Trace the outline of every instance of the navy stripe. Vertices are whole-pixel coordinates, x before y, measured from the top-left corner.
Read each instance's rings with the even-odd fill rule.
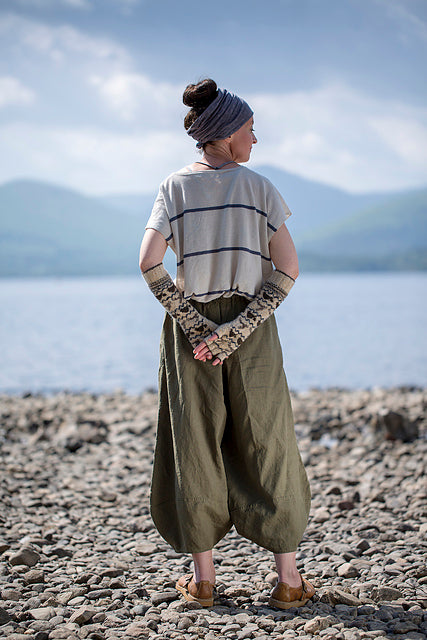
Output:
[[[191,299],[193,297],[200,297],[208,295],[221,294],[228,292],[238,292],[242,295],[243,295],[247,296],[251,298],[255,298],[257,294],[250,294],[246,292],[244,292],[238,289],[227,289],[229,290],[210,291],[203,293],[196,294],[194,293],[190,295],[192,296],[188,296],[184,297],[187,299]]]
[[[180,213],[170,219],[170,223],[182,217],[187,213],[200,212],[208,211],[221,210],[229,208],[241,208],[257,212],[259,214],[267,218],[268,217],[267,213],[259,209],[254,206],[242,204],[233,204],[228,204],[215,206],[187,209]]]
[[[173,235],[173,233],[172,233],[166,238],[166,242],[168,242],[172,239]]]
[[[242,247],[236,246],[238,247],[225,247],[217,249],[206,250],[183,254],[183,259],[179,262],[177,262],[177,266],[179,266],[183,263],[186,258],[214,253],[219,253],[225,251],[242,251],[250,253],[259,256],[263,259],[269,261],[272,259],[268,256],[268,257],[264,256],[258,251],[252,250],[246,247]]]
[[[273,230],[275,233],[277,230],[278,229],[271,224],[272,223],[267,222],[267,226]]]

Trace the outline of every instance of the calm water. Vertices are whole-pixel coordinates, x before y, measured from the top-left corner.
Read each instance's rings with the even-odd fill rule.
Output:
[[[47,392],[63,390],[102,392],[121,388],[131,394],[157,387],[158,345],[164,309],[151,294],[142,278],[132,276],[121,278],[19,279],[0,280],[0,328],[1,350],[0,392],[19,393],[26,391]],[[289,386],[296,391],[314,387],[369,388],[379,386],[416,385],[427,386],[427,274],[388,274],[308,274],[300,276],[289,297],[276,312]]]

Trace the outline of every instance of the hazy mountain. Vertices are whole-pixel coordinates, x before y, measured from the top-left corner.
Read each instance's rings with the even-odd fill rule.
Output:
[[[0,185],[0,276],[71,275],[101,275],[138,273],[138,251],[155,194],[108,196],[101,198],[88,197],[68,188],[29,180],[19,180]],[[273,175],[273,169],[267,167],[261,172],[270,177],[284,195],[293,213],[294,228],[289,224],[296,242],[302,270],[395,269],[427,269],[427,189],[394,194],[357,196],[299,178],[281,171]],[[165,261],[169,270],[174,271],[174,255],[168,250]]]
[[[96,199],[84,196],[72,190],[54,185],[26,180],[8,182],[0,187],[0,275],[65,275],[120,274],[138,272],[138,253],[144,226],[134,217],[101,204]]]
[[[308,267],[315,263],[319,269],[322,255],[324,268],[329,268],[332,263],[337,268],[378,269],[382,268],[401,269],[427,269],[427,189],[420,189],[389,197],[379,204],[369,207],[358,213],[338,222],[331,223],[320,230],[308,232],[300,237],[298,245],[303,261]]]
[[[296,239],[303,233],[309,230],[319,229],[332,222],[340,220],[347,216],[386,199],[391,194],[354,194],[314,181],[309,180],[272,166],[258,166],[255,170],[270,179],[283,196],[292,213],[287,224],[291,232]]]
[[[99,202],[113,208],[121,210],[133,215],[138,216],[142,224],[144,224],[150,215],[157,192],[153,193],[133,194],[115,194],[96,198]]]

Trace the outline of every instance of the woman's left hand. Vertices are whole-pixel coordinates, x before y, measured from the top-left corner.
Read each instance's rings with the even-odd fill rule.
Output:
[[[218,339],[218,335],[215,333],[213,333],[205,340],[198,344],[196,348],[193,350],[194,358],[200,360],[204,362],[212,359],[212,354],[209,348],[207,343]],[[212,363],[213,366],[223,363],[217,357]]]

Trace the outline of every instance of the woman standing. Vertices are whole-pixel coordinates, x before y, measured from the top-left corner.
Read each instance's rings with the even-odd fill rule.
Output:
[[[311,497],[309,485],[296,442],[290,398],[283,367],[281,349],[273,312],[288,294],[298,275],[298,262],[295,248],[284,222],[291,213],[282,197],[266,178],[240,165],[248,161],[255,142],[253,111],[245,101],[207,79],[186,88],[182,99],[190,109],[183,124],[203,152],[202,159],[176,172],[163,181],[146,228],[140,251],[140,270],[153,293],[167,309],[161,337],[158,423],[150,498],[152,518],[160,534],[178,552],[192,553],[195,574],[182,576],[175,586],[186,598],[210,607],[214,601],[215,573],[211,549],[234,526],[241,535],[274,553],[279,578],[268,603],[280,608],[303,605],[315,591],[296,569],[295,552],[307,525]],[[169,245],[177,255],[176,286],[161,262]]]

